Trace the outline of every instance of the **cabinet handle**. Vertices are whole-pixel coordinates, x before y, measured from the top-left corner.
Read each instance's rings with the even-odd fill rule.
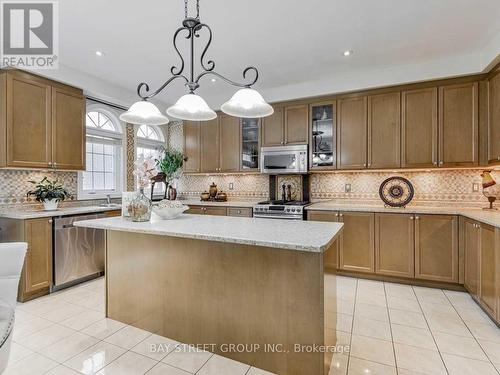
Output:
[[[367,164],[365,163],[364,162],[363,167],[367,167]]]
[[[51,220],[50,218],[48,221],[49,224],[52,224],[53,222],[52,218]]]
[[[284,142],[286,145],[288,142],[288,140],[286,138]]]
[[[437,162],[433,162],[433,165],[437,165],[438,163]]]
[[[415,220],[419,220],[421,218],[417,216],[416,215]]]
[[[336,212],[335,217],[339,217],[339,214],[337,213]]]
[[[500,156],[498,156],[497,159],[498,160],[500,161]]]
[[[414,220],[414,217],[412,216],[410,216],[410,220]]]
[[[339,214],[340,217],[343,217],[343,214]]]
[[[241,214],[241,210],[237,210],[237,213],[240,214]]]
[[[440,160],[439,165],[443,165],[444,163],[445,162],[441,161]]]
[[[281,141],[281,145],[284,145],[284,143],[285,142]]]

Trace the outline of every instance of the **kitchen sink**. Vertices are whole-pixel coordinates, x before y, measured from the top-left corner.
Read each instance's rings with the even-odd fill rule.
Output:
[[[100,204],[100,207],[114,208],[117,207],[115,208],[120,208],[121,206],[121,204],[113,203],[103,203],[105,204]]]

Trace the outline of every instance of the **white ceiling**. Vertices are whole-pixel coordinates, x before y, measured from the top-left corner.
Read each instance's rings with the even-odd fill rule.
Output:
[[[260,79],[256,87],[270,101],[317,95],[349,90],[479,72],[485,69],[500,53],[500,0],[280,0],[201,0],[201,20],[211,26],[215,37],[207,57],[215,59],[217,71],[234,79],[240,79],[244,67],[254,65],[260,69]],[[183,0],[151,0],[143,1],[121,0],[60,0],[60,71],[48,72],[50,76],[81,86],[91,94],[126,104],[134,100],[137,83],[147,81],[154,89],[170,76],[170,67],[179,62],[172,45],[172,35],[183,19]],[[203,81],[199,93],[216,109],[237,90],[219,81],[212,83],[208,78]],[[164,103],[171,103],[186,91],[179,81],[158,98]],[[342,52],[348,48],[355,53],[346,59]],[[95,55],[97,49],[106,53],[101,59]],[[202,37],[197,46],[199,52],[206,39]],[[187,41],[180,37],[181,44]]]

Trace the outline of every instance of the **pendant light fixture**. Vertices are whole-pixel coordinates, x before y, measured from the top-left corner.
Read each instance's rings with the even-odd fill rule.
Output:
[[[239,117],[259,118],[269,116],[274,112],[273,108],[269,105],[257,91],[251,88],[257,81],[259,76],[257,68],[250,66],[243,71],[243,79],[247,79],[248,72],[253,72],[253,79],[242,83],[232,81],[219,73],[215,72],[215,62],[211,60],[206,61],[206,54],[212,40],[212,31],[208,25],[200,22],[199,11],[199,0],[196,0],[197,17],[188,17],[188,0],[184,0],[185,10],[185,17],[182,23],[182,27],[178,28],[174,34],[173,41],[174,48],[180,59],[180,66],[174,66],[170,69],[172,76],[155,91],[150,93],[149,85],[143,82],[138,85],[137,94],[142,100],[132,105],[129,110],[120,116],[120,120],[134,124],[141,124],[156,125],[168,123],[168,118],[160,113],[157,107],[148,101],[162,91],[173,81],[179,79],[184,80],[189,93],[183,96],[172,106],[167,109],[167,114],[178,119],[194,121],[206,121],[214,119],[218,116],[207,104],[204,99],[194,93],[200,86],[200,80],[206,76],[214,76],[231,85],[240,88],[229,101],[220,106],[222,111],[232,116]],[[202,70],[196,77],[194,72],[195,40],[204,28],[208,33],[208,40],[201,54],[200,63]],[[182,32],[190,44],[189,76],[184,75],[185,61],[177,46],[177,38]]]

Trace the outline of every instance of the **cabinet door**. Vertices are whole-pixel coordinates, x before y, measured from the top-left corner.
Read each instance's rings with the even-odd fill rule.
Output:
[[[53,86],[52,91],[52,156],[53,166],[60,169],[79,170],[85,170],[85,149],[86,141],[84,120],[85,108],[85,101],[81,92],[77,90],[67,90]]]
[[[240,163],[240,119],[238,118],[227,115],[220,115],[220,171],[225,172],[235,172],[239,171]]]
[[[184,164],[183,171],[187,173],[200,172],[200,148],[201,144],[200,137],[200,123],[192,121],[184,121],[183,129],[184,137],[184,153],[188,160]]]
[[[244,207],[243,208],[235,207],[228,207],[227,210],[227,216],[242,217],[252,217],[253,215],[253,213],[252,208],[248,208]]]
[[[310,221],[333,222],[340,222],[339,213],[334,211],[307,211],[307,220]],[[325,254],[324,259],[324,266],[328,268],[337,269],[339,262],[339,252],[341,239],[339,238],[331,249]]]
[[[338,132],[337,143],[337,168],[342,169],[361,169],[366,168],[367,164],[367,97],[360,98],[351,98],[338,100],[337,105],[337,128]]]
[[[343,232],[340,239],[340,245],[339,268],[345,270],[368,273],[373,273],[375,269],[374,254],[374,246],[375,242],[374,235],[374,213],[348,212],[343,212],[339,214],[340,221],[344,223]]]
[[[47,218],[41,218],[39,219],[31,219],[25,221],[25,238],[28,244],[28,250],[26,255],[24,271],[24,283],[23,293],[31,293],[42,289],[47,288],[51,285],[52,277],[52,220]]]
[[[414,278],[414,216],[402,214],[375,214],[375,272],[378,274],[410,278]]]
[[[489,143],[488,150],[488,159],[489,163],[496,163],[500,162],[500,70],[488,81],[489,99],[489,109],[488,132],[488,139]]]
[[[204,209],[204,213],[208,215],[221,216],[226,216],[227,211],[226,208],[227,207],[203,207]]]
[[[196,206],[190,205],[188,210],[184,213],[189,214],[197,214],[199,215],[204,214],[204,210],[202,209],[205,207],[200,206]]]
[[[315,103],[310,106],[310,122],[311,126],[310,133],[310,169],[332,169],[336,168],[336,143],[337,139],[336,130],[336,102],[325,102],[323,103]]]
[[[36,168],[46,168],[51,166],[51,133],[51,87],[49,83],[26,74],[17,72],[9,72],[7,76],[7,146],[7,166],[13,167]]]
[[[290,106],[285,108],[285,125],[284,144],[308,144],[308,112],[309,110],[308,105],[300,105],[298,106]]]
[[[435,167],[438,163],[438,89],[434,87],[432,88],[404,91],[402,94],[402,140],[401,144],[402,150],[402,167],[409,168]]]
[[[262,119],[262,146],[279,146],[284,144],[284,114],[283,108],[274,108],[274,113],[270,116],[266,117]]]
[[[475,221],[468,219],[464,219],[463,224],[464,257],[464,286],[472,295],[477,296],[479,289],[479,245],[480,247],[479,237],[480,233],[479,226]]]
[[[218,172],[220,169],[220,163],[219,159],[220,155],[219,136],[219,122],[217,117],[216,119],[208,121],[200,122],[200,144],[201,142],[200,151],[201,152],[200,159],[200,164],[201,172]]]
[[[421,279],[458,283],[458,220],[456,216],[444,215],[417,215],[415,218],[415,277]]]
[[[462,84],[439,87],[439,136],[440,140],[439,155],[439,166],[443,167],[464,166],[474,166],[478,165],[478,82]]]
[[[497,287],[499,289],[497,275],[499,271],[496,266],[495,241],[495,228],[484,224],[479,224],[480,228],[480,275],[479,298],[480,302],[485,309],[489,311],[491,315],[496,316],[497,308]]]
[[[373,169],[390,168],[398,168],[401,166],[400,155],[401,133],[400,116],[401,118],[401,101],[399,92],[371,96],[368,99],[368,167]]]
[[[260,125],[259,127],[260,120],[256,118],[241,118],[241,160],[240,171],[258,171],[259,169],[260,139]]]

